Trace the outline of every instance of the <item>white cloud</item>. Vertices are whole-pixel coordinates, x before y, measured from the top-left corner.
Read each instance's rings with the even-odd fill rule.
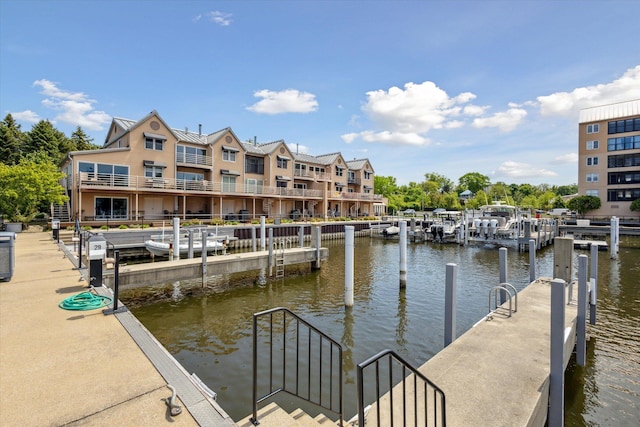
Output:
[[[305,145],[299,144],[293,144],[287,143],[289,150],[293,153],[300,153],[305,154],[309,153],[309,147]]]
[[[473,120],[473,126],[477,128],[496,127],[505,132],[513,131],[522,121],[527,115],[526,110],[518,108],[511,108],[504,112],[496,113],[489,117],[483,118],[477,118]]]
[[[514,179],[518,179],[546,177],[553,177],[558,175],[557,173],[546,169],[536,167],[529,164],[512,161],[504,161],[498,168],[496,172],[497,175]]]
[[[16,120],[18,121],[30,123],[36,123],[40,121],[41,120],[38,114],[30,110],[26,110],[22,112],[11,112],[12,117]]]
[[[619,78],[610,83],[577,88],[570,92],[559,92],[544,96],[536,97],[540,107],[541,114],[546,116],[553,115],[574,115],[578,110],[594,106],[603,105],[631,100],[640,98],[640,65],[637,66],[628,70]]]
[[[463,108],[463,113],[468,116],[479,116],[483,114],[490,107],[486,106],[482,106],[468,105]]]
[[[246,109],[257,113],[268,114],[295,113],[306,113],[316,111],[318,107],[318,103],[313,94],[292,89],[288,89],[280,92],[265,90],[267,89],[254,92],[254,97],[263,99]]]
[[[555,157],[552,161],[553,164],[564,164],[577,163],[579,159],[579,157],[577,153],[568,153],[563,155]]]
[[[411,82],[405,84],[403,89],[392,87],[387,91],[379,90],[367,92],[367,101],[362,109],[367,113],[369,117],[379,128],[394,132],[419,134],[428,132],[432,129],[439,129],[444,127],[450,118],[459,116],[464,112],[461,105],[475,98],[474,94],[466,92],[455,97],[451,97],[434,83],[429,80],[419,84]]]
[[[233,22],[231,18],[233,16],[232,14],[219,11],[211,11],[204,14],[200,14],[196,15],[193,19],[194,22],[197,22],[203,19],[203,18],[218,25],[223,26],[229,26]]]
[[[64,122],[76,126],[80,126],[89,130],[103,130],[104,126],[110,123],[111,118],[107,113],[100,111],[94,109],[95,100],[91,99],[82,92],[71,92],[60,89],[55,82],[44,79],[34,81],[33,85],[41,87],[42,89],[41,93],[48,97],[41,101],[43,106],[60,112],[54,118],[53,122]]]
[[[359,138],[363,141],[369,143],[383,143],[409,145],[429,145],[430,140],[417,133],[408,133],[384,131],[378,132],[368,131],[364,131],[359,133],[350,133],[342,135],[341,137],[346,143],[350,143]]]

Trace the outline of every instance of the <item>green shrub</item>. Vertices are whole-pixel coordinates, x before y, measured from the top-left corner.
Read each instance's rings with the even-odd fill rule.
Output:
[[[103,225],[99,227],[101,228],[99,229],[103,230],[107,230],[110,228],[106,225]]]
[[[83,226],[82,225],[81,230],[85,231],[89,231],[93,229],[92,228],[91,226]]]
[[[119,227],[119,229],[126,229],[129,227],[125,224],[121,224]]]

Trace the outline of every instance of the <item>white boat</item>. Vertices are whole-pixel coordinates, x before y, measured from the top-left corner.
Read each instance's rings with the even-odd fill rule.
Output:
[[[399,227],[397,226],[390,226],[381,231],[384,236],[394,236],[399,234]]]
[[[512,241],[517,241],[518,237],[523,233],[523,220],[531,217],[529,212],[521,210],[515,206],[503,204],[499,202],[495,202],[492,204],[482,206],[479,211],[470,210],[466,212],[469,240],[474,241],[501,243]]]
[[[457,211],[444,211],[436,214],[432,224],[431,223],[428,229],[424,229],[428,239],[431,234],[430,240],[436,242],[454,242],[458,240],[458,236],[460,232],[461,217],[461,213]]]
[[[159,256],[168,256],[170,252],[170,248],[173,244],[173,241],[159,241],[151,239],[145,241],[145,246],[148,251],[154,255]],[[219,240],[221,239],[214,236],[212,237],[208,237],[206,243],[206,248],[207,252],[223,250],[226,247],[224,243]],[[180,255],[187,255],[189,250],[189,245],[188,241],[180,240],[179,245],[179,251]],[[201,239],[193,239],[193,253],[202,253],[202,243]]]

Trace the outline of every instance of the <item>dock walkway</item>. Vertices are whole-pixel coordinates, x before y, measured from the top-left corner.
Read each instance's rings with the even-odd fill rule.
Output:
[[[188,375],[129,312],[106,316],[100,310],[86,311],[66,311],[57,306],[65,298],[87,290],[87,283],[47,232],[26,232],[18,234],[15,244],[15,269],[12,281],[0,282],[0,426],[81,425],[156,426],[160,425],[189,426],[205,425],[216,426],[234,425],[230,418],[208,397],[188,381]],[[167,383],[176,386],[182,413],[172,418],[163,399],[171,396]],[[150,343],[144,351],[145,341]]]
[[[551,278],[539,278],[518,294],[518,310],[511,318],[495,314],[491,320],[482,320],[418,369],[443,390],[446,396],[447,426],[545,426],[549,394],[550,347]],[[577,314],[577,306],[571,304],[566,306],[565,317],[565,369],[575,345],[575,330]],[[375,425],[375,407],[367,413],[367,425]],[[389,405],[381,404],[381,412],[388,411]],[[397,416],[402,412],[398,409],[393,413]],[[386,413],[380,419],[389,419]]]

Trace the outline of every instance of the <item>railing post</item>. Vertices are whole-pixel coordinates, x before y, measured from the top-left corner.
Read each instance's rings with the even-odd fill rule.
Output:
[[[565,341],[564,337],[565,319],[565,288],[566,282],[561,279],[552,279],[551,288],[550,341],[550,368],[549,401],[549,408],[548,423],[549,427],[562,427],[564,424],[564,347]]]
[[[454,263],[450,263],[446,265],[445,305],[445,320],[444,343],[445,347],[452,343],[456,337],[456,312],[457,300],[456,296],[457,290],[457,265]]]
[[[260,219],[260,237],[261,249],[263,252],[266,248],[266,220],[265,216],[261,216]],[[272,228],[271,230],[270,228],[270,234],[271,232]]]

